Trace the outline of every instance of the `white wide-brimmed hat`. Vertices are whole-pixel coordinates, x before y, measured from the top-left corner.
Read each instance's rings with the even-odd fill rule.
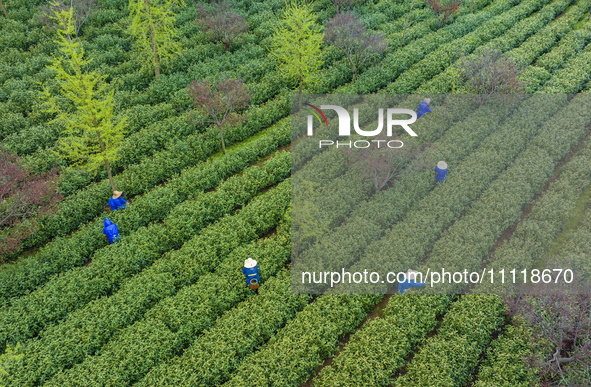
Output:
[[[416,280],[416,274],[420,273],[411,269],[410,268],[406,274],[406,279],[409,280]]]
[[[253,268],[257,265],[257,261],[251,258],[249,258],[245,260],[244,265],[245,268]]]
[[[442,170],[447,169],[448,166],[447,166],[446,162],[442,161],[440,161],[437,163],[437,167]]]
[[[115,199],[119,198],[122,194],[124,192],[118,191],[113,191],[113,198]]]

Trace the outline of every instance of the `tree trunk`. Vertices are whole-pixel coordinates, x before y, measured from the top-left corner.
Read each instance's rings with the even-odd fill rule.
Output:
[[[473,13],[473,6],[474,0],[471,0],[471,4],[470,13]]]
[[[590,10],[590,14],[586,20],[586,21],[590,21],[589,20],[591,17],[591,12]],[[1,2],[1,0],[0,0],[0,4]]]
[[[105,147],[103,142],[102,139],[100,131],[97,130],[96,133],[99,141],[100,147],[104,157],[105,165],[109,180],[111,185],[112,191],[116,191],[116,187],[112,176],[108,159],[105,155]]]
[[[220,134],[222,149],[224,156],[226,153],[225,144],[223,136],[223,132],[221,128],[220,130]]]
[[[144,0],[146,12],[148,16],[150,32],[151,36],[150,36],[153,53],[154,59],[154,63],[155,77],[159,79],[160,73],[160,68],[158,54],[158,50],[156,42],[155,35],[154,27],[151,16],[149,6],[149,0]]]
[[[411,5],[407,19],[405,23],[403,34],[401,41],[400,47],[402,49],[405,36],[406,29],[408,28],[409,21],[413,7],[414,3],[414,0],[411,3]]]
[[[7,19],[9,18],[9,16],[2,1],[3,0],[0,0],[0,7],[1,7],[4,14]]]

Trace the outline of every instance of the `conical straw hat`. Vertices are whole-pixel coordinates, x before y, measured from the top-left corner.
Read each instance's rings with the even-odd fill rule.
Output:
[[[446,162],[442,161],[439,161],[437,164],[437,166],[438,168],[443,170],[447,169],[448,166],[447,166]]]
[[[244,267],[247,268],[253,268],[257,265],[257,261],[251,258],[249,258],[245,260]]]
[[[115,199],[119,198],[122,194],[124,192],[118,191],[113,191],[113,198]]]

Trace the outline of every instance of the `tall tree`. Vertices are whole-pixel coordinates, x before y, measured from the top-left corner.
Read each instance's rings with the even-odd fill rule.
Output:
[[[436,17],[439,23],[439,29],[455,14],[459,11],[461,4],[461,0],[454,0],[450,1],[442,0],[424,0],[425,4],[430,8]]]
[[[477,95],[481,106],[489,99],[495,95],[502,94],[524,94],[526,84],[518,80],[518,74],[517,65],[499,50],[495,49],[488,49],[476,56],[468,57],[461,54],[459,64],[459,73],[464,81],[464,86],[466,91]]]
[[[200,5],[196,22],[197,26],[201,27],[211,40],[222,42],[226,50],[230,51],[232,43],[242,34],[248,30],[248,24],[244,18],[231,9],[230,3],[224,1],[213,3],[213,10],[207,10],[204,5]]]
[[[52,169],[49,173],[35,174],[21,162],[19,158],[6,152],[0,146],[0,263],[2,260],[1,256],[6,256],[16,253],[21,247],[22,241],[36,232],[39,220],[55,211],[58,203],[63,199],[57,188],[57,168]]]
[[[541,286],[545,284],[541,283],[526,290],[533,294],[541,294],[535,297],[522,295],[509,297],[505,297],[505,301],[512,316],[532,330],[533,334],[530,342],[532,356],[524,361],[537,370],[542,378],[543,386],[558,386],[575,387],[591,385],[591,375],[589,371],[591,364],[591,299],[587,285],[576,290],[554,287],[552,294],[546,294],[548,289]]]
[[[417,171],[435,163],[431,156],[431,151],[436,148],[430,143],[420,144],[416,141],[410,139],[403,142],[392,137],[381,136],[372,137],[372,144],[366,148],[342,148],[343,154],[350,160],[351,164],[359,173],[359,177],[363,180],[369,181],[377,192],[396,180],[403,171]],[[394,145],[400,148],[391,148],[385,144],[393,141],[398,142]]]
[[[383,34],[374,34],[368,33],[355,14],[336,14],[327,24],[324,37],[324,42],[333,45],[343,53],[350,63],[354,81],[358,71],[364,67],[371,64],[372,59],[374,59],[386,49],[387,45]]]
[[[225,155],[226,151],[223,133],[226,128],[244,119],[244,117],[237,114],[238,111],[248,106],[251,96],[243,83],[234,79],[227,79],[219,82],[216,87],[212,87],[207,79],[198,82],[194,81],[188,87],[189,93],[194,100],[197,112],[204,117],[203,122],[212,123],[218,128],[223,152]]]
[[[411,4],[408,15],[407,16],[404,27],[403,34],[401,39],[400,48],[404,47],[403,46],[404,41],[407,28],[409,27],[409,23],[412,11],[414,4],[414,0],[411,0]]]
[[[184,0],[129,0],[129,6],[130,16],[132,20],[128,32],[135,40],[137,45],[144,53],[144,64],[149,64],[154,70],[156,78],[160,77],[161,69],[163,62],[169,61],[180,52],[180,45],[178,41],[178,33],[175,27],[176,16],[173,11],[173,6],[185,7]]]
[[[95,7],[97,0],[50,0],[47,6],[39,7],[43,13],[43,14],[39,21],[49,26],[59,28],[55,22],[56,15],[62,11],[67,11],[72,7],[74,16],[73,21],[75,34],[77,38],[81,28],[91,15],[95,12],[97,7]]]
[[[309,4],[298,4],[293,1],[286,8],[283,18],[275,30],[270,48],[272,54],[281,64],[279,70],[286,79],[297,82],[299,89],[299,108],[302,109],[302,87],[311,83],[315,78],[319,69],[323,62],[319,59],[320,55],[320,49],[324,35],[315,21],[315,17]]]
[[[112,189],[116,190],[109,163],[117,158],[121,140],[124,139],[125,119],[121,119],[116,124],[113,109],[113,102],[114,90],[107,92],[106,76],[84,70],[91,61],[84,58],[84,51],[82,46],[75,38],[73,8],[68,11],[62,10],[53,17],[59,26],[57,43],[63,56],[53,58],[52,64],[47,67],[56,72],[56,79],[60,84],[62,95],[72,102],[74,108],[72,112],[62,109],[56,98],[52,96],[48,89],[44,88],[42,96],[49,106],[47,111],[56,113],[55,121],[63,123],[65,136],[59,140],[57,155],[70,161],[73,167],[79,165],[94,173],[103,165],[106,169]]]

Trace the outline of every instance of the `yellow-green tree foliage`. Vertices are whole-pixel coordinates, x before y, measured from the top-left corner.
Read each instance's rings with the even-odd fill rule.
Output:
[[[299,106],[302,107],[302,87],[313,82],[320,67],[323,63],[320,58],[320,49],[324,35],[320,30],[320,26],[316,24],[315,17],[309,4],[298,4],[292,1],[286,8],[283,19],[275,29],[270,48],[272,54],[281,64],[279,69],[282,75],[290,81],[298,82],[299,90]]]
[[[6,350],[3,354],[0,354],[0,387],[5,387],[2,383],[3,378],[8,374],[6,370],[6,366],[11,362],[15,362],[21,360],[24,355],[20,353],[20,347],[13,348],[9,344]]]
[[[128,30],[129,34],[134,37],[137,46],[142,52],[142,63],[146,66],[153,68],[157,79],[160,75],[161,65],[170,60],[180,52],[180,45],[178,41],[178,34],[174,24],[176,19],[173,8],[175,6],[185,7],[184,0],[129,0],[129,7],[131,24]]]
[[[43,88],[42,97],[49,105],[47,111],[57,113],[54,120],[64,124],[64,136],[57,142],[57,155],[70,161],[72,166],[81,166],[94,173],[104,165],[107,171],[113,191],[115,187],[111,174],[109,163],[117,159],[119,149],[121,141],[124,137],[125,119],[121,119],[116,124],[113,109],[113,99],[114,89],[107,93],[106,75],[100,75],[95,72],[86,71],[90,60],[84,58],[84,51],[82,46],[75,36],[73,8],[68,11],[63,10],[52,16],[58,25],[58,38],[56,42],[60,48],[61,56],[54,56],[51,65],[46,66],[57,73],[55,78],[60,85],[62,95],[72,102],[74,109],[63,110],[55,97],[50,94],[48,88]]]

